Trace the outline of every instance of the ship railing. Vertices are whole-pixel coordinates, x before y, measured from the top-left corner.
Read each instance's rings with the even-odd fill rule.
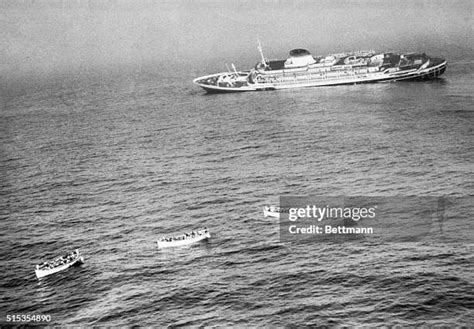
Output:
[[[327,56],[333,56],[337,58],[343,57],[354,56],[370,56],[376,53],[375,50],[359,50],[357,51],[353,51],[345,52],[334,54],[330,54]]]
[[[314,74],[309,74],[304,76],[282,77],[265,77],[262,82],[261,79],[256,78],[256,84],[263,85],[270,85],[274,86],[283,85],[302,85],[313,82],[320,81],[332,81],[345,80],[349,78],[358,78],[363,79],[368,77],[370,72],[369,70],[363,70],[359,71],[355,71],[347,72],[335,71],[331,74],[322,73]]]

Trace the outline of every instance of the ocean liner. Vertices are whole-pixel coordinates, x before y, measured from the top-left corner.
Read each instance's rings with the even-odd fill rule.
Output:
[[[242,92],[249,91],[259,91],[350,84],[384,82],[406,80],[419,80],[435,78],[445,72],[447,65],[447,61],[443,59],[430,57],[425,54],[412,53],[402,54],[389,52],[385,53],[378,53],[372,50],[341,53],[324,56],[312,56],[310,52],[304,49],[294,49],[290,51],[288,60],[268,60],[264,57],[262,49],[259,43],[260,60],[252,69],[245,71],[237,71],[232,63],[232,70],[196,78],[192,81],[210,93]]]

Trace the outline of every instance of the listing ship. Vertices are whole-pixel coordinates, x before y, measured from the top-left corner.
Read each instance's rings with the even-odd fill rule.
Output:
[[[420,80],[436,78],[445,72],[447,65],[447,61],[443,59],[430,57],[425,54],[411,53],[403,54],[391,53],[378,53],[372,50],[341,53],[324,56],[312,56],[310,52],[304,49],[294,49],[290,51],[288,60],[268,60],[264,57],[262,49],[259,43],[261,59],[251,70],[237,71],[232,63],[233,70],[201,77],[195,79],[192,81],[210,93],[219,93],[272,90],[324,86],[409,80]]]

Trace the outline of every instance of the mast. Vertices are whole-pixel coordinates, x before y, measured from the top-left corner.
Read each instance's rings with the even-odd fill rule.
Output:
[[[262,63],[266,66],[267,65],[263,52],[261,45],[261,44],[258,37],[257,36],[258,45],[258,49],[260,53],[262,59]]]

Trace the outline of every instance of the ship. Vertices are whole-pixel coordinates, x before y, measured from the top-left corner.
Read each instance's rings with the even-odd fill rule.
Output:
[[[163,248],[178,247],[192,244],[201,241],[209,239],[211,236],[209,231],[206,227],[201,229],[195,230],[191,232],[182,234],[177,236],[163,237],[157,240],[158,248],[163,249]]]
[[[78,252],[80,251],[76,249],[76,250],[63,256],[60,256],[51,261],[47,262],[43,262],[42,264],[36,265],[35,273],[38,279],[50,275],[67,269],[70,267],[79,265],[84,263],[84,257]]]
[[[271,217],[278,218],[282,217],[282,214],[288,214],[289,212],[289,208],[281,208],[277,206],[264,206],[263,211],[264,217]]]
[[[259,50],[261,59],[251,70],[238,71],[233,63],[231,68],[224,72],[198,77],[192,81],[209,93],[220,93],[260,91],[327,86],[399,81],[404,80],[423,80],[436,78],[444,73],[447,67],[447,60],[440,58],[434,58],[422,53],[407,53],[403,54],[392,52],[377,52],[373,50],[363,50],[340,53],[323,56],[314,56],[306,49],[294,49],[290,51],[288,59],[278,60],[269,60],[265,58],[259,41]]]

